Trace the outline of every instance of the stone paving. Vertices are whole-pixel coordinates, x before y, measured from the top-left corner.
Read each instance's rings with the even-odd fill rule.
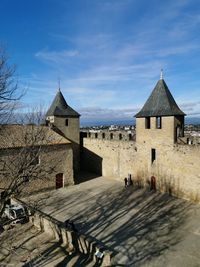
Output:
[[[72,219],[79,231],[92,236],[101,241],[113,251],[114,257],[114,266],[139,266],[192,267],[200,266],[200,207],[183,200],[174,198],[164,194],[150,192],[140,189],[129,188],[125,189],[122,182],[111,179],[100,177],[77,185],[61,189],[29,199],[32,203],[35,201],[41,210],[61,221],[68,219]],[[71,265],[74,266],[82,266],[80,265]]]

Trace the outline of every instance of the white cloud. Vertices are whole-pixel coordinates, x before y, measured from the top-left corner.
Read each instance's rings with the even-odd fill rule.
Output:
[[[200,115],[200,100],[196,100],[198,101],[191,102],[187,102],[180,104],[180,108],[189,116],[193,116]]]
[[[35,54],[36,57],[43,60],[56,63],[64,62],[67,58],[75,57],[78,56],[79,52],[76,50],[69,50],[53,51],[49,51],[43,50],[36,53]]]
[[[106,120],[116,120],[116,119],[120,120],[124,120],[133,119],[134,116],[138,110],[138,109],[133,108],[131,109],[105,109],[97,107],[92,107],[94,108],[88,107],[87,107],[79,110],[79,111],[81,115],[82,119],[93,120],[93,119]]]

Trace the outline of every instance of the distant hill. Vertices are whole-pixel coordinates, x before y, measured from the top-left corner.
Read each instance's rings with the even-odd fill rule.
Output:
[[[109,125],[107,126],[112,125],[135,125],[135,119],[129,120],[100,120],[96,121],[94,120],[90,121],[92,120],[87,120],[81,119],[81,126],[94,126]]]
[[[110,125],[135,125],[135,118],[130,119],[116,120],[118,119],[102,120],[96,120],[98,119],[89,120],[81,117],[80,122],[81,126],[91,126]],[[25,118],[24,113],[15,113],[10,119],[7,123],[10,124],[16,123],[20,123],[20,120],[17,118],[24,118],[23,122],[26,123],[28,123]],[[185,124],[200,124],[200,117],[194,117],[186,116],[185,119]]]
[[[186,116],[185,120],[185,124],[200,124],[200,117],[188,117]]]

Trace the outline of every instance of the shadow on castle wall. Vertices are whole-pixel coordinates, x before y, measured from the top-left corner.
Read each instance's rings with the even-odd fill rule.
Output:
[[[81,156],[81,169],[83,170],[92,172],[100,176],[102,175],[102,158],[93,152],[85,148],[83,148]]]
[[[80,160],[81,164],[80,165],[80,169],[81,169],[78,176],[77,175],[75,183],[78,183],[93,179],[97,177],[102,176],[102,158],[93,152],[83,147],[81,149]]]
[[[171,173],[166,174],[164,170],[158,169],[156,171],[150,172],[147,170],[143,169],[143,170],[137,172],[137,176],[133,178],[133,183],[134,187],[139,189],[141,188],[145,188],[149,191],[151,191],[152,186],[151,179],[153,176],[155,179],[155,189],[163,193],[167,193],[170,197],[171,196],[188,200],[192,202],[193,203],[199,203],[200,201],[200,196],[198,188],[195,190],[188,191],[184,188],[183,187],[180,179],[173,177],[175,176]]]

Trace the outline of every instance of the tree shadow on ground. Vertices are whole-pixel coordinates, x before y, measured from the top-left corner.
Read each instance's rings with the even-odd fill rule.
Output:
[[[67,252],[65,247],[62,247],[62,243],[61,242],[57,242],[55,243],[54,243],[36,257],[29,261],[25,263],[22,267],[27,267],[32,266],[39,267],[43,267],[47,265],[51,265],[57,267],[64,267],[68,266],[70,267],[91,266],[95,267],[101,266],[100,263],[94,263],[92,258],[91,255],[87,255],[79,253],[73,252],[75,253],[70,254]]]
[[[88,236],[91,236],[104,243],[113,252],[114,258],[114,266],[140,266],[148,263],[158,258],[181,241],[184,237],[185,233],[182,229],[186,222],[188,212],[192,204],[183,200],[168,196],[170,195],[146,191],[142,189],[138,190],[132,187],[125,189],[118,186],[112,188],[108,188],[102,192],[93,192],[91,187],[85,191],[73,191],[70,195],[66,195],[66,200],[63,196],[55,202],[55,199],[49,202],[48,205],[52,205],[51,216],[55,216],[62,213],[69,219],[69,213],[78,231]],[[82,256],[70,266],[82,266],[87,266],[83,262]],[[63,264],[70,262],[70,258],[68,254],[63,261]]]
[[[129,190],[116,195],[116,198],[105,192],[104,196],[99,196],[96,200],[96,205],[89,207],[84,210],[84,216],[88,219],[82,231],[99,239],[115,252],[115,264],[123,263],[127,266],[136,266],[151,260],[151,259],[160,255],[166,250],[180,242],[183,237],[184,239],[184,233],[179,231],[180,226],[184,224],[190,204],[186,201],[170,197],[165,194],[146,192],[142,190],[138,192]],[[75,221],[80,221],[80,214],[76,216]],[[132,194],[138,196],[133,200]]]
[[[5,230],[3,234],[0,238],[0,263],[9,265],[13,260],[14,259],[16,263],[16,261],[20,261],[20,259],[24,253],[29,253],[36,248],[33,244],[30,249],[29,244],[42,233],[31,224],[27,222],[27,224],[22,226],[18,225],[7,225],[11,228],[6,230]]]

